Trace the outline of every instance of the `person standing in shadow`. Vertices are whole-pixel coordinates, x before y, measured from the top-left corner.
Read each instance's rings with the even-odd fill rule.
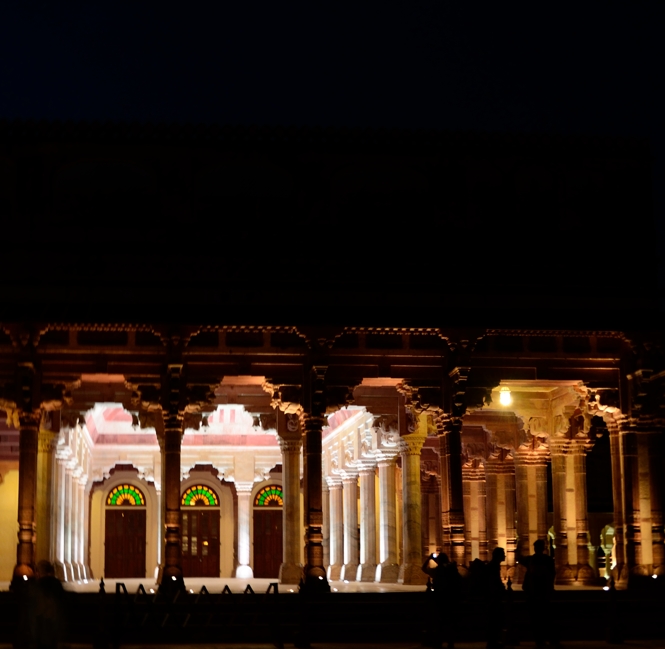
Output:
[[[65,625],[65,593],[60,580],[56,577],[53,565],[47,561],[40,561],[37,565],[37,579],[35,591],[36,643],[37,649],[56,649],[63,636]]]
[[[447,555],[443,553],[431,553],[422,566],[422,570],[431,577],[432,582],[433,606],[431,610],[431,646],[440,648],[445,638],[449,649],[453,649],[456,635],[456,627],[462,595],[462,578],[459,572],[456,562],[450,562]],[[432,568],[432,562],[436,565]]]
[[[518,557],[517,561],[526,568],[522,589],[526,595],[527,610],[533,629],[535,642],[537,647],[544,647],[548,639],[552,646],[559,646],[558,634],[556,632],[549,607],[554,592],[555,570],[554,560],[545,551],[545,540],[539,539],[533,543],[534,554],[527,557]]]
[[[504,611],[505,589],[501,576],[501,563],[507,559],[503,547],[497,547],[493,550],[491,560],[485,565],[484,593],[487,627],[487,649],[498,649],[504,646],[501,642],[505,615]]]

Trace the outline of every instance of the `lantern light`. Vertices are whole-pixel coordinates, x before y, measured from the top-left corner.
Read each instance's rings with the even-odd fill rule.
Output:
[[[503,387],[500,389],[499,400],[501,405],[506,406],[511,405],[512,401],[511,393],[508,387]]]

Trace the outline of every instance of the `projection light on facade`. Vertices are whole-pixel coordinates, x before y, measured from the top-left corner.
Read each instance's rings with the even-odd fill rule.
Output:
[[[507,406],[512,403],[512,399],[510,390],[506,387],[502,387],[500,390],[499,397],[500,404],[503,406]]]

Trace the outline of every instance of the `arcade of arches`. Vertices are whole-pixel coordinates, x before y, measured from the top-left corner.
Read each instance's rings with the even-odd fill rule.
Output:
[[[528,553],[535,539],[545,539],[556,560],[558,584],[594,585],[611,574],[622,588],[634,577],[665,574],[662,486],[665,372],[623,332],[481,332],[471,343],[443,330],[385,330],[383,344],[376,330],[311,331],[206,329],[205,345],[194,344],[199,333],[192,330],[160,337],[147,330],[119,326],[113,332],[45,327],[38,337],[0,350],[5,383],[0,404],[6,415],[0,446],[0,579],[31,577],[37,560],[52,559],[63,579],[73,581],[105,577],[155,578],[159,583],[191,577],[268,577],[325,589],[330,580],[423,583],[421,565],[430,552],[445,551],[461,565],[487,559],[496,545],[506,548],[504,575],[520,580],[515,555]]]

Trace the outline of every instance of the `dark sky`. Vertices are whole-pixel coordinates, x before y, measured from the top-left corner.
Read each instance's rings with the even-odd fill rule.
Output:
[[[663,76],[665,41],[665,3],[639,0],[561,3],[491,3],[431,1],[315,2],[104,3],[100,2],[4,2],[0,8],[0,118],[167,121],[212,123],[435,128],[447,130],[464,130],[641,136],[651,140],[655,157],[654,178],[657,222],[665,246],[665,142]]]

